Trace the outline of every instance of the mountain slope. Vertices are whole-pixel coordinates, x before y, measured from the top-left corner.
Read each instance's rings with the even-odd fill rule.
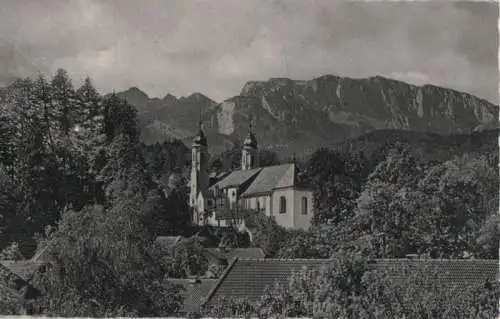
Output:
[[[171,136],[178,136],[186,140],[196,132],[196,125],[201,111],[212,151],[219,152],[226,144],[242,138],[247,133],[249,120],[253,118],[253,126],[261,146],[286,154],[296,153],[308,153],[320,147],[328,147],[350,138],[354,138],[376,130],[393,129],[444,134],[463,133],[498,127],[498,107],[486,101],[465,93],[430,85],[416,86],[378,76],[362,79],[354,79],[327,75],[307,81],[296,81],[284,78],[273,78],[267,81],[255,81],[246,83],[239,95],[228,99],[219,104],[198,93],[185,98],[178,99],[170,95],[162,99],[149,99],[132,89],[119,94],[137,107],[145,132],[145,141],[149,142]],[[162,129],[156,120],[168,126],[168,130]]]
[[[359,137],[341,142],[331,148],[341,153],[352,153],[363,152],[366,157],[373,157],[373,152],[387,151],[397,143],[407,144],[411,146],[412,152],[420,161],[425,162],[435,161],[439,162],[443,162],[455,156],[459,156],[467,153],[487,155],[493,158],[498,157],[499,150],[498,139],[500,130],[497,129],[493,130],[486,130],[469,134],[457,134],[443,135],[421,132],[415,132],[399,130],[382,130],[368,133]]]

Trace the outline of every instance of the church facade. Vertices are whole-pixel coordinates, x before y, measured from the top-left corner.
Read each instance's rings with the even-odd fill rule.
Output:
[[[222,175],[210,182],[208,171],[208,165],[207,140],[200,126],[199,132],[193,141],[192,150],[192,163],[190,185],[190,196],[189,203],[192,209],[192,223],[202,225],[244,227],[244,218],[248,212],[261,213],[274,218],[278,224],[286,228],[299,229],[309,229],[313,215],[313,191],[300,183],[298,167],[294,162],[285,164],[262,167],[258,166],[258,146],[255,136],[250,128],[248,135],[244,141],[241,156],[241,168],[237,170]]]

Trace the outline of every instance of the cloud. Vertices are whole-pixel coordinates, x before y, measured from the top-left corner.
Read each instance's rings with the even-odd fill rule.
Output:
[[[64,67],[78,81],[88,74],[101,90],[106,92],[137,86],[153,96],[162,96],[166,94],[185,95],[198,91],[220,100],[237,94],[246,81],[282,76],[298,79],[308,79],[325,74],[361,77],[379,74],[418,84],[430,83],[462,90],[496,102],[498,94],[497,67],[498,32],[497,27],[498,9],[496,3],[430,2],[346,2],[323,0],[259,0],[245,1],[223,0],[140,0],[47,0],[42,2],[34,0],[4,0],[0,9],[0,83],[6,83],[16,77],[31,75],[35,72],[52,73],[59,67]]]

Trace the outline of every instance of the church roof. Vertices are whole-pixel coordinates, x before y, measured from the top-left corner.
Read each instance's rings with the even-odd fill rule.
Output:
[[[264,167],[254,181],[242,195],[243,197],[256,195],[268,193],[272,191],[277,188],[283,188],[296,186],[295,185],[296,180],[295,175],[296,169],[295,164],[284,164],[272,166]]]
[[[236,187],[241,185],[257,174],[261,171],[261,168],[255,168],[257,169],[245,170],[240,170],[231,172],[228,176],[224,178],[212,186],[213,187],[218,187],[222,189],[232,187]]]

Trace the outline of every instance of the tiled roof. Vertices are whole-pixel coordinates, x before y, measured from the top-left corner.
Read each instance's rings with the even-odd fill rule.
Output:
[[[192,313],[196,313],[200,311],[201,306],[208,294],[216,283],[218,279],[200,279],[198,283],[194,282],[189,279],[169,279],[170,282],[177,285],[181,285],[184,289],[182,293],[184,300],[183,304],[181,307],[180,312],[185,314]]]
[[[6,260],[0,260],[0,264],[4,266],[14,274],[26,281],[30,281],[33,275],[45,262],[41,261],[23,260],[18,261]]]
[[[243,196],[250,196],[260,194],[268,193],[277,188],[291,187],[295,185],[295,164],[283,164],[280,165],[264,167],[256,178],[242,195]]]
[[[434,280],[438,280],[440,286],[452,289],[454,288],[460,290],[473,286],[479,286],[488,280],[493,281],[497,280],[499,265],[498,260],[450,259],[377,259],[371,266],[376,270],[386,271],[390,279],[396,282],[401,282],[406,278],[408,273],[413,273],[416,271],[422,271],[429,274],[433,272],[438,272],[438,277]]]
[[[263,294],[266,288],[274,286],[275,284],[286,285],[293,271],[297,271],[304,267],[315,268],[327,265],[330,260],[326,259],[234,259],[211,292],[205,305],[209,306],[220,302],[222,297],[245,298],[256,302]],[[451,288],[455,285],[462,287],[481,284],[488,280],[492,281],[497,280],[499,265],[497,260],[442,260],[381,259],[373,261],[370,265],[371,269],[387,271],[390,279],[396,281],[406,279],[405,270],[413,271],[424,266],[429,270],[435,269],[440,275],[441,284]]]
[[[258,247],[253,247],[249,248],[236,248],[227,250],[216,248],[206,248],[205,251],[216,258],[230,260],[236,257],[241,258],[247,259],[252,258],[264,258],[266,257],[262,249]]]
[[[212,186],[213,187],[218,187],[222,189],[230,187],[235,187],[241,185],[257,174],[261,171],[261,168],[255,168],[257,169],[245,170],[239,170],[231,172],[231,173],[221,180]]]
[[[42,261],[48,261],[50,258],[50,254],[51,254],[53,250],[52,248],[55,241],[53,239],[49,241],[39,250],[35,254],[31,259],[33,261],[37,261],[35,262]]]
[[[0,264],[0,299],[5,300],[18,299],[23,297],[27,299],[35,298],[39,295],[39,291],[34,288],[25,280],[13,272],[8,268],[1,263]]]
[[[330,261],[326,259],[234,259],[232,263],[230,264],[209,296],[206,305],[212,305],[218,303],[222,297],[243,298],[247,298],[251,301],[255,301],[261,298],[267,286],[274,286],[277,282],[281,285],[286,285],[293,271],[299,271],[304,267],[318,267],[326,264]]]
[[[164,248],[169,248],[174,246],[180,242],[180,241],[185,238],[181,236],[158,236],[155,240],[155,242]]]

